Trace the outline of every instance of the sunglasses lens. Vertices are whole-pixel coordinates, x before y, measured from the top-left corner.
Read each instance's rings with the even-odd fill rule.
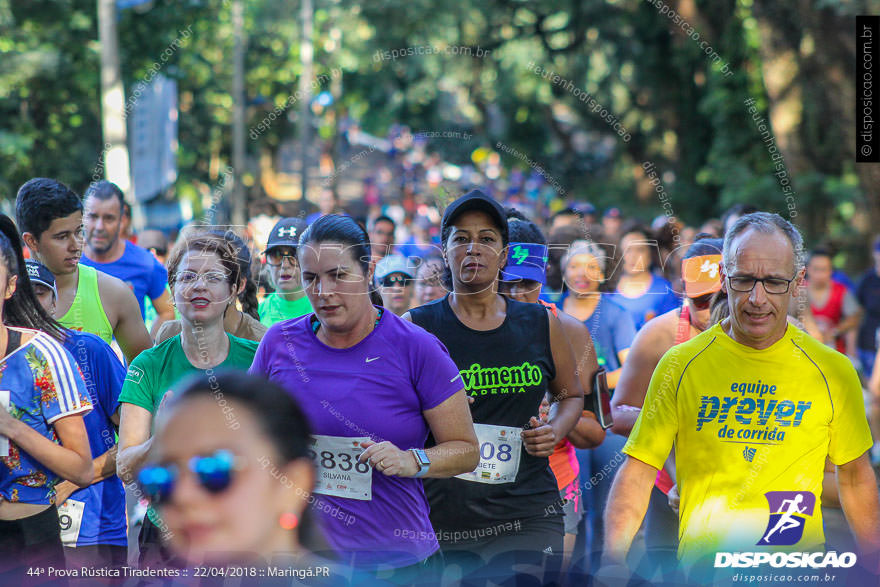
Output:
[[[712,297],[710,293],[710,295],[693,298],[691,300],[695,308],[699,310],[703,310],[709,307],[711,302]]]
[[[150,466],[142,469],[138,474],[138,482],[154,504],[159,504],[167,500],[171,495],[176,477],[176,469],[172,467],[156,466]]]
[[[215,493],[225,490],[230,485],[232,478],[232,473],[234,466],[234,456],[229,451],[221,450],[210,456],[204,457],[193,457],[190,462],[190,468],[198,477],[203,487],[210,492]]]

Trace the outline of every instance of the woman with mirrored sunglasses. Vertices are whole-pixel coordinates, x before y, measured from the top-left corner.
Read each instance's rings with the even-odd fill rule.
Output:
[[[318,496],[313,493],[315,469],[310,456],[309,424],[297,403],[285,390],[264,378],[235,371],[219,371],[214,375],[197,374],[181,382],[175,397],[157,429],[148,463],[137,473],[137,484],[167,525],[171,552],[188,564],[230,565],[271,565],[279,569],[326,565],[313,554],[327,549],[308,507]],[[222,391],[223,402],[218,401],[218,390]]]
[[[216,368],[234,368],[244,371],[251,365],[258,343],[233,336],[224,330],[224,315],[234,309],[240,272],[235,249],[226,239],[211,233],[194,233],[183,239],[172,252],[168,260],[169,282],[174,302],[181,315],[182,332],[141,353],[130,365],[119,398],[121,410],[117,472],[126,484],[132,482],[132,473],[148,456],[152,444],[151,433],[156,416],[162,409],[167,391],[183,377],[197,370],[203,370],[210,376]],[[141,533],[141,543],[158,544],[154,523],[158,523],[154,513],[149,511]]]

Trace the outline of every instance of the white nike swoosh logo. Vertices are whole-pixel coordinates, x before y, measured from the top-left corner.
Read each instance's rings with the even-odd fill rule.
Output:
[[[380,358],[381,357],[375,357],[373,358],[365,358],[365,362],[367,363],[371,362]]]
[[[450,382],[454,382],[455,380],[460,378],[461,377],[460,373],[458,374],[450,380]]]

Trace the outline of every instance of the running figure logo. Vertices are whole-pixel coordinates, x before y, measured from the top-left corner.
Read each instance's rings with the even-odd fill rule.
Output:
[[[810,492],[775,491],[766,493],[765,496],[769,502],[770,515],[766,531],[757,545],[794,545],[802,538],[807,516],[811,517],[814,511],[816,499],[814,494]]]

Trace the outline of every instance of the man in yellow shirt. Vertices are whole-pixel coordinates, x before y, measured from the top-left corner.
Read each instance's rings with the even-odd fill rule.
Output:
[[[820,498],[826,456],[836,465],[841,504],[861,550],[862,563],[871,561],[880,548],[880,500],[867,452],[872,445],[858,376],[847,358],[787,323],[786,317],[804,277],[801,236],[791,224],[777,215],[759,212],[741,217],[725,236],[721,266],[722,286],[728,294],[730,318],[666,352],[654,372],[643,409],[623,451],[628,457],[616,477],[605,513],[605,563],[622,564],[645,515],[653,481],[674,445],[677,483],[680,491],[680,541],[678,553],[684,568],[712,568],[719,559],[725,564],[735,556],[718,553],[822,551],[824,543]]]

